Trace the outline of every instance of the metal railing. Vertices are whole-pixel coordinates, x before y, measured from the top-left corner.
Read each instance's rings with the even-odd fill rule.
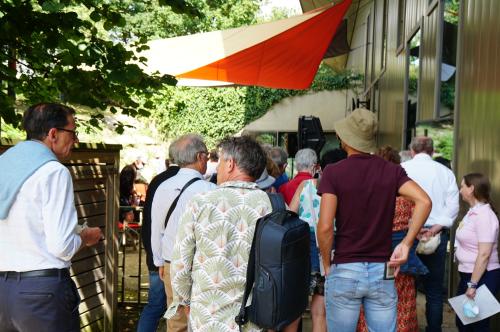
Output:
[[[124,208],[133,209],[135,215],[138,221],[136,222],[131,222],[121,221],[119,227],[120,237],[119,262],[118,269],[121,273],[120,298],[118,302],[121,304],[134,303],[141,304],[141,292],[149,290],[149,283],[147,287],[142,287],[142,276],[143,270],[142,265],[143,245],[141,233],[143,208],[139,206],[120,206],[120,208]],[[134,278],[136,279],[135,296],[126,297],[126,290],[131,288],[126,287]],[[127,275],[128,271],[127,264],[128,267],[132,266],[134,274]],[[130,263],[129,259],[137,260],[137,266],[135,269],[134,262]],[[130,246],[133,246],[133,254],[127,251]],[[130,298],[135,298],[135,300],[130,301]]]

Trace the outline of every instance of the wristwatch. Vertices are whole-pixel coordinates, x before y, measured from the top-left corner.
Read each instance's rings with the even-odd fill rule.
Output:
[[[478,285],[477,283],[470,281],[468,283],[467,281],[467,286],[468,288],[477,289]]]

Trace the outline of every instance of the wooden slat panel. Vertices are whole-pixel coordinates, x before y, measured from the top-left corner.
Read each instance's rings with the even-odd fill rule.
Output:
[[[79,224],[83,224],[86,220],[89,227],[101,227],[101,228],[105,226],[106,218],[106,216],[104,215],[98,215],[96,216],[79,218]]]
[[[78,292],[80,296],[82,302],[86,301],[87,298],[89,298],[93,297],[98,294],[102,294],[104,290],[104,279],[102,279],[78,289]]]
[[[80,315],[80,326],[83,327],[104,317],[104,306],[100,306]]]
[[[87,247],[82,249],[76,254],[75,255],[72,260],[74,263],[83,259],[84,259],[96,256],[100,254],[103,254],[105,250],[105,246],[104,241],[100,241],[97,245],[91,247]]]
[[[72,277],[73,280],[78,288],[80,288],[92,283],[96,281],[104,278],[104,267],[101,267],[96,269],[85,272]]]
[[[75,275],[92,270],[96,268],[101,267],[104,265],[104,254],[99,254],[101,255],[95,256],[93,258],[80,261],[73,263],[71,269],[72,275]]]
[[[67,167],[71,174],[73,180],[102,178],[105,177],[108,172],[107,166],[103,165],[80,165],[76,166],[67,166]]]
[[[91,297],[87,297],[85,300],[81,302],[79,306],[79,310],[80,314],[82,314],[95,308],[103,305],[104,303],[104,293],[100,293],[96,295]]]
[[[99,319],[87,325],[82,325],[81,323],[81,331],[88,332],[97,332],[104,331],[106,330],[104,326],[105,324],[104,319],[102,318]]]
[[[99,202],[95,203],[76,206],[77,214],[78,214],[78,218],[83,218],[93,216],[101,215],[105,215],[106,211],[106,202]]]
[[[95,190],[91,190],[76,192],[75,195],[75,204],[78,205],[86,204],[88,203],[101,202],[106,200],[106,191],[103,189],[99,189]]]
[[[105,179],[101,178],[95,178],[93,179],[85,179],[75,180],[73,181],[74,185],[74,189],[76,192],[85,190],[98,189],[104,189],[105,187]]]
[[[116,159],[117,152],[113,152],[99,151],[100,152],[92,151],[79,151],[75,148],[72,153],[68,158],[63,160],[63,163],[68,164],[95,163],[93,164],[108,164],[113,165]]]
[[[106,280],[105,299],[105,313],[104,326],[107,331],[115,331],[117,328],[117,301],[118,267],[118,250],[119,244],[116,220],[118,220],[118,204],[119,188],[118,173],[109,172],[106,181],[107,192],[108,196],[106,214],[107,218],[106,225],[105,239],[107,246],[105,256],[105,276]],[[115,169],[118,170],[118,158],[115,165]]]

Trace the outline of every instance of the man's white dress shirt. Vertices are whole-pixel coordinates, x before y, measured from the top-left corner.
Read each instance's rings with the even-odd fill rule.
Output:
[[[203,180],[203,175],[199,172],[193,169],[187,168],[181,168],[177,174],[163,182],[158,188],[153,198],[151,213],[151,244],[153,255],[153,259],[155,266],[160,267],[164,265],[165,261],[170,261],[173,249],[179,219],[184,211],[187,204],[194,195],[198,193],[202,193],[217,188],[215,184]],[[166,229],[164,229],[164,224],[167,213],[172,203],[187,182],[196,177],[202,179],[194,182],[184,191],[171,215]]]
[[[436,224],[442,225],[443,227],[450,228],[457,216],[459,209],[459,193],[455,177],[452,171],[443,165],[435,161],[427,153],[419,153],[412,159],[401,164],[408,176],[418,184],[428,195],[432,202],[432,209],[428,218],[425,223],[425,227],[430,227]]]
[[[77,223],[77,215],[74,203],[73,185],[70,173],[67,168],[57,161],[50,161],[42,166],[27,179],[20,189],[6,219],[0,221],[0,271],[15,271],[20,272],[53,268],[68,268],[71,264],[70,260],[79,249],[81,245],[81,238],[75,230]]]

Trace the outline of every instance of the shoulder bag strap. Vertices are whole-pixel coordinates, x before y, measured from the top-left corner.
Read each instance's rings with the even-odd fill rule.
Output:
[[[196,177],[188,181],[181,190],[177,197],[175,199],[172,203],[167,213],[164,224],[164,228],[166,229],[169,219],[174,210],[175,209],[179,199],[183,192],[193,183],[201,179]]]
[[[271,203],[273,212],[278,211],[286,211],[286,205],[284,200],[281,194],[277,193],[267,193]]]

